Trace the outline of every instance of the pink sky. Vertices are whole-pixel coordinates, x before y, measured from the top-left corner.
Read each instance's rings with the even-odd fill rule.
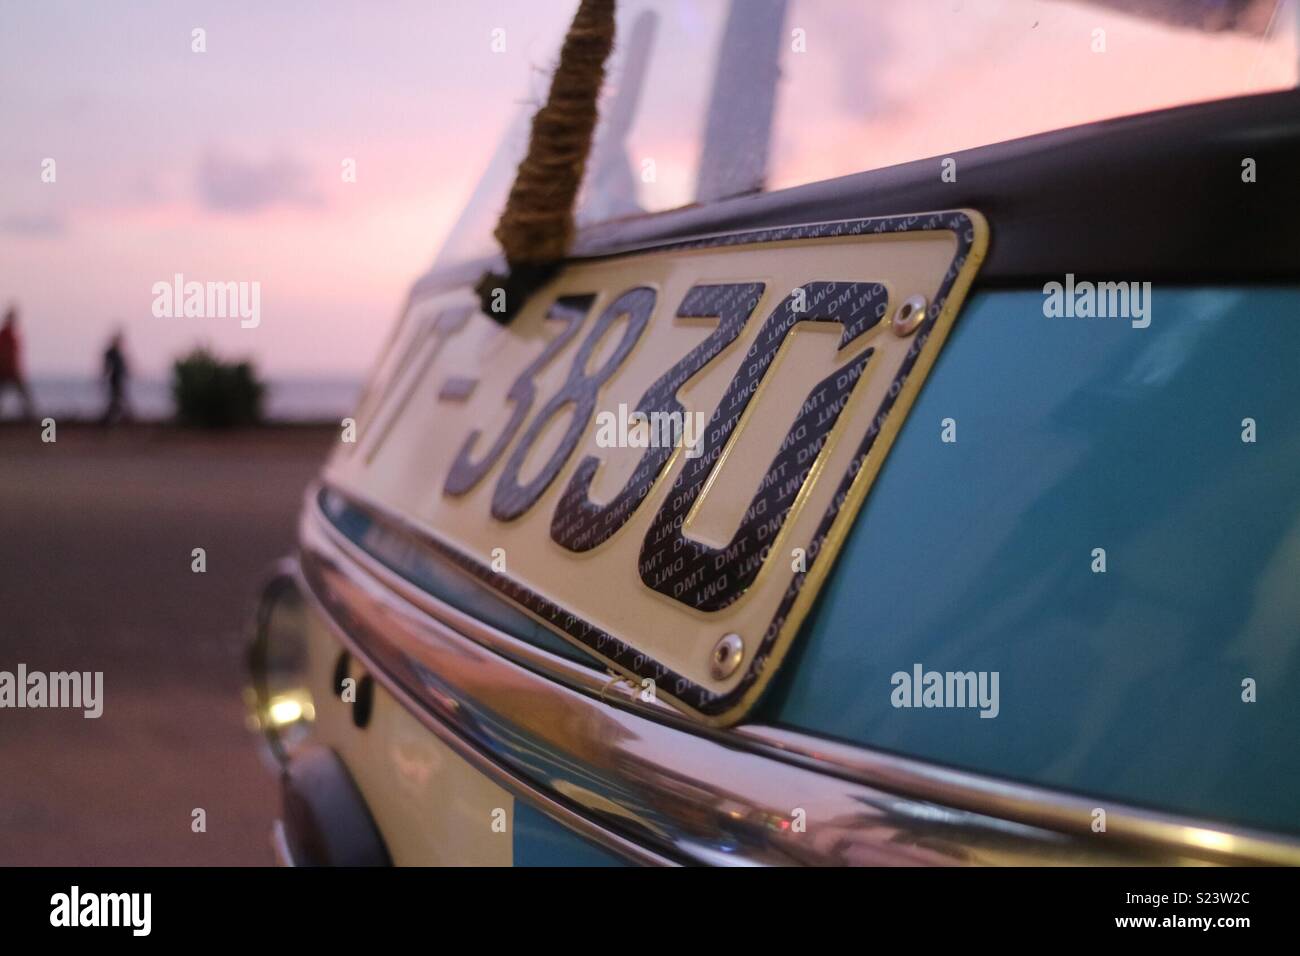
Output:
[[[20,304],[30,374],[93,374],[108,331],[120,322],[139,373],[161,375],[174,356],[202,340],[228,355],[253,355],[270,374],[360,374],[369,366],[412,280],[425,270],[503,134],[527,100],[539,96],[574,3],[569,0],[477,0],[470,2],[3,3],[0,16],[0,301]],[[1295,85],[1297,59],[1294,2],[1280,11],[1270,38],[1178,30],[1097,7],[1054,0],[942,0],[873,4],[834,0],[793,0],[785,31],[804,29],[808,52],[784,54],[771,183],[790,185],[1142,109]],[[690,201],[712,51],[727,8],[721,0],[663,0],[658,52],[629,150],[634,164],[654,158],[658,180],[641,185],[645,205],[660,209]],[[151,286],[180,272],[192,280],[261,282],[262,323],[243,330],[236,319],[153,318]],[[206,53],[191,52],[191,30],[206,29]],[[1106,54],[1089,49],[1095,28],[1107,30]],[[41,182],[42,160],[56,159],[57,182]],[[343,159],[356,159],[357,183],[342,182]],[[506,51],[492,50],[492,29],[505,29]]]
[[[95,372],[104,338],[119,319],[140,373],[161,374],[175,355],[203,339],[224,353],[253,355],[269,372],[358,374],[369,365],[412,280],[429,266],[444,234],[539,71],[549,64],[568,13],[566,6],[492,0],[474,3],[49,3],[0,5],[0,126],[7,140],[0,154],[0,302],[19,302],[30,374]],[[150,312],[152,284],[179,272],[196,281],[260,281],[263,319],[256,331],[224,319],[155,319]],[[507,27],[506,53],[494,54],[488,46],[492,28]],[[191,52],[192,28],[206,29],[206,53]],[[56,159],[56,183],[40,181],[43,158]],[[342,182],[342,159],[356,159],[357,183]]]

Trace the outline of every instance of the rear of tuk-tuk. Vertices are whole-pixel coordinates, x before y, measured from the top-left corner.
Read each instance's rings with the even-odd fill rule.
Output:
[[[302,507],[299,547],[264,591],[250,657],[255,712],[282,774],[284,805],[273,839],[283,863],[508,865],[713,864],[1300,863],[1300,373],[1300,98],[1294,5],[1153,3],[1134,13],[1107,4],[1021,3],[982,8],[738,0],[714,4],[622,3],[568,259],[504,320],[475,286],[501,264],[491,233],[528,140],[527,112],[515,122],[432,269],[415,284],[359,406]],[[559,41],[572,10],[558,8],[546,35]]]

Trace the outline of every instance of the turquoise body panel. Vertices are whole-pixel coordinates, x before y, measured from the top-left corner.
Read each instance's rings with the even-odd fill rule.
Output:
[[[888,458],[789,659],[755,715],[758,719],[959,767],[1135,804],[1277,830],[1300,830],[1300,288],[1169,288],[1156,285],[1147,329],[1115,318],[1045,318],[1041,291],[988,291],[970,299]],[[998,671],[1000,712],[984,720],[975,709],[894,707],[892,675],[920,663],[926,671]],[[940,440],[944,418],[955,420],[956,442]],[[1256,442],[1242,442],[1244,418],[1257,422]],[[1256,681],[1257,702],[1243,702],[1243,680]],[[1105,548],[1106,571],[1093,573],[1095,548]]]
[[[513,818],[513,864],[520,867],[619,867],[627,865],[621,858],[579,836],[522,800],[516,800]]]

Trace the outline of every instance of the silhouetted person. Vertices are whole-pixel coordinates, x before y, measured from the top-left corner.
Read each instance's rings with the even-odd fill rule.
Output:
[[[124,339],[121,332],[114,334],[104,354],[103,375],[108,391],[108,402],[100,423],[107,426],[123,420],[131,420],[131,414],[129,402],[126,392],[129,375],[128,367],[122,347]]]
[[[34,418],[33,405],[29,389],[23,374],[21,356],[21,341],[17,332],[17,309],[11,306],[7,311],[0,327],[0,407],[2,407],[5,393],[11,385],[17,390],[22,406],[24,419]]]

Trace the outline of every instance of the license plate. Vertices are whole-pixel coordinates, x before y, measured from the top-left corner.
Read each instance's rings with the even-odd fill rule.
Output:
[[[716,724],[736,721],[753,704],[784,658],[958,311],[987,245],[987,226],[978,212],[962,210],[735,233],[572,265],[532,297],[508,327],[491,321],[466,289],[421,300],[410,307],[356,416],[356,441],[341,443],[326,472],[326,483],[404,516],[438,551],[562,636],[598,657],[642,689]]]

